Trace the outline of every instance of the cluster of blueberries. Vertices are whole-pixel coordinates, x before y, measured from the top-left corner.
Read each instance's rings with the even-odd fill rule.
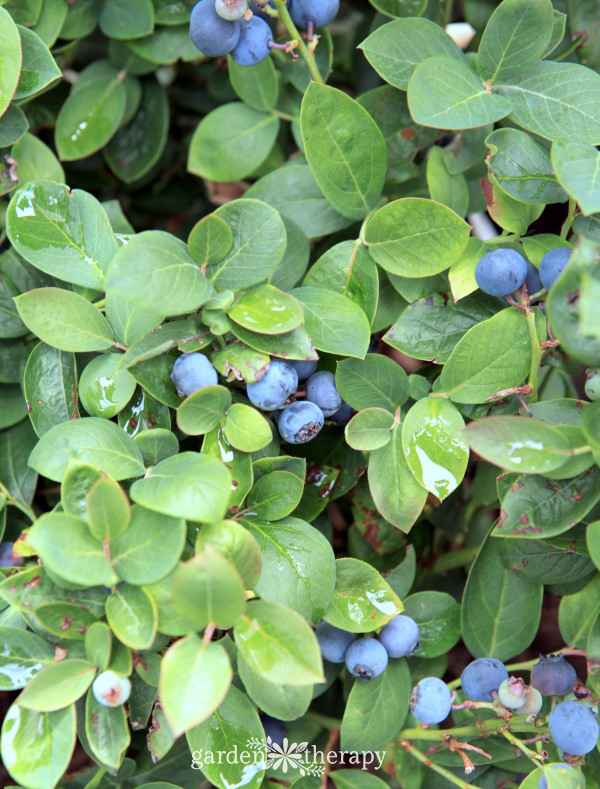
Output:
[[[271,413],[277,423],[281,437],[290,444],[303,444],[314,438],[322,428],[326,417],[340,424],[345,424],[352,414],[352,409],[343,401],[336,388],[334,374],[327,371],[316,371],[317,361],[292,361],[284,362],[278,359],[272,359],[266,374],[257,382],[247,384],[247,395],[252,404],[263,411]],[[179,392],[187,396],[205,387],[217,384],[219,376],[208,358],[199,353],[183,354],[176,360],[171,377]],[[299,383],[305,381],[306,400],[296,401],[286,406],[288,399],[297,392]]]
[[[549,716],[550,733],[558,749],[569,756],[581,756],[595,749],[599,736],[598,709],[590,699],[587,689],[573,693],[578,679],[574,668],[561,654],[542,656],[531,672],[531,684],[527,685],[521,678],[509,676],[505,665],[496,658],[480,658],[473,661],[465,668],[461,676],[461,686],[466,699],[472,702],[500,703],[507,709],[526,716],[537,716],[541,710],[544,696],[566,698],[555,706]],[[356,638],[355,634],[342,630],[324,622],[315,629],[322,657],[329,662],[345,664],[348,671],[357,679],[370,680],[385,672],[389,658],[410,657],[419,646],[419,631],[417,623],[407,615],[399,615],[382,628],[377,637]],[[421,723],[430,725],[439,724],[451,713],[453,698],[448,685],[437,677],[425,677],[413,688],[409,704],[413,716]]]
[[[200,0],[193,9],[190,21],[190,36],[193,43],[203,54],[214,57],[230,54],[235,63],[245,66],[256,65],[265,59],[273,48],[285,49],[285,45],[276,44],[264,10],[266,6],[270,5],[269,0],[255,0],[249,4],[248,0]],[[294,24],[309,31],[310,36],[314,27],[321,27],[330,23],[338,13],[340,0],[287,0],[287,7]]]
[[[475,279],[480,289],[486,293],[501,298],[508,296],[516,292],[525,283],[529,296],[536,294],[544,288],[550,289],[563,272],[569,260],[573,250],[570,248],[562,247],[549,250],[541,260],[539,271],[519,253],[509,248],[499,248],[486,252],[479,261],[475,270]]]

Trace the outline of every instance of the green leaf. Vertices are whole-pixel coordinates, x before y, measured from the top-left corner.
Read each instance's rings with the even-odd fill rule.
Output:
[[[543,57],[552,37],[554,22],[552,0],[504,0],[502,4],[495,10],[485,28],[479,47],[477,62],[479,72],[483,80],[491,82],[514,77],[525,73]]]
[[[209,265],[219,262],[229,253],[233,244],[233,235],[230,227],[225,220],[215,214],[208,214],[196,223],[190,232],[187,242],[191,257],[200,265]]]
[[[35,621],[48,631],[60,639],[67,638],[75,640],[83,640],[88,627],[97,621],[97,617],[92,613],[78,605],[65,602],[50,602],[37,606],[32,613]]]
[[[46,45],[34,31],[20,25],[18,27],[21,40],[22,58],[22,65],[18,84],[14,96],[14,100],[19,101],[29,98],[42,91],[62,76],[61,72]]]
[[[151,0],[129,0],[125,4],[120,0],[106,0],[101,7],[99,18],[100,28],[105,35],[111,38],[124,40],[140,38],[152,33],[154,29],[154,10]]]
[[[258,543],[246,528],[237,521],[226,520],[218,524],[206,524],[199,530],[196,541],[196,550],[201,553],[207,546],[211,546],[234,565],[239,574],[246,589],[253,588],[258,582],[261,574],[262,556]]]
[[[28,533],[27,542],[36,552],[52,572],[72,583],[88,585],[110,585],[115,583],[116,578],[110,562],[105,555],[102,543],[92,537],[85,522],[71,515],[64,513],[57,512],[46,514],[39,518]]]
[[[0,636],[3,646],[3,653],[0,657],[0,687],[2,691],[15,690],[25,687],[28,681],[40,671],[43,666],[54,661],[54,650],[51,644],[36,634],[20,628],[5,626],[0,626]]]
[[[464,55],[461,50],[439,25],[428,19],[422,18],[408,18],[390,22],[379,27],[359,45],[369,62],[386,82],[405,91],[408,89],[409,81],[416,67],[423,61],[431,56],[443,54],[451,57],[458,61],[464,61]]]
[[[520,235],[526,232],[528,227],[540,216],[545,207],[544,203],[526,203],[512,197],[501,189],[491,171],[487,179],[481,179],[481,189],[486,202],[489,215],[503,230]]]
[[[430,149],[427,160],[426,171],[427,184],[430,196],[433,200],[446,206],[462,217],[466,216],[469,206],[469,191],[466,178],[462,173],[450,174],[448,166],[452,159],[452,153],[444,150],[439,146],[435,146]]]
[[[159,694],[168,723],[174,735],[178,736],[198,725],[211,716],[224,699],[231,682],[232,672],[229,659],[222,645],[215,643],[203,643],[196,635],[191,635],[172,644],[166,652],[161,663],[161,669],[159,683]]]
[[[147,649],[152,645],[157,631],[158,615],[157,606],[149,592],[138,586],[122,583],[109,596],[106,601],[106,616],[110,627],[114,635],[124,644],[134,650],[142,650]]]
[[[146,231],[135,236],[119,249],[110,266],[107,277],[107,292],[145,310],[164,315],[179,315],[196,311],[211,294],[210,284],[190,256],[184,243],[164,231]]]
[[[305,154],[312,172],[322,192],[334,208],[343,216],[353,219],[361,219],[377,204],[384,184],[387,162],[386,144],[378,126],[365,109],[342,91],[312,81],[303,98],[301,114],[301,128]]]
[[[196,350],[209,344],[211,337],[210,333],[200,322],[198,318],[186,318],[180,320],[170,321],[152,330],[132,344],[121,359],[121,367],[128,368],[139,363],[163,354],[177,347],[184,348],[193,342]]]
[[[402,446],[401,430],[397,427],[392,433],[391,441],[386,445],[372,452],[369,458],[368,475],[369,487],[377,508],[383,517],[402,531],[408,532],[420,516],[427,497],[427,492],[415,479],[407,463]]]
[[[426,126],[443,129],[468,129],[485,125],[501,119],[511,113],[511,103],[504,96],[490,92],[469,66],[453,57],[439,55],[426,59],[417,67],[410,80],[408,87],[408,100],[411,114],[416,123]]]
[[[113,417],[124,408],[131,399],[136,389],[136,381],[127,370],[120,369],[121,357],[119,353],[105,353],[94,357],[83,370],[79,382],[79,397],[86,412],[91,416],[109,419]]]
[[[371,256],[386,271],[406,277],[421,277],[436,274],[449,267],[464,250],[469,236],[470,226],[449,208],[431,200],[411,197],[393,201],[377,211],[367,225],[365,239]]]
[[[545,139],[570,141],[577,138],[580,143],[600,144],[600,75],[586,67],[575,63],[559,63],[543,60],[497,88],[501,95],[509,100],[512,106],[509,118],[520,126],[539,135]]]
[[[7,211],[7,234],[16,251],[37,268],[52,276],[68,282],[95,289],[103,289],[104,275],[116,250],[116,245],[106,212],[93,196],[81,190],[70,190],[65,185],[47,181],[38,181],[30,184],[15,192]]]
[[[448,393],[452,401],[460,403],[479,403],[484,402],[498,391],[522,384],[529,371],[530,361],[530,341],[526,318],[519,310],[508,308],[469,329],[457,344],[444,367],[440,379],[441,390]]]
[[[597,568],[600,568],[600,521],[597,520],[589,524],[587,528],[586,538],[587,540],[587,546],[592,559]]]
[[[494,175],[497,183],[511,197],[525,202],[544,203],[565,202],[566,196],[553,171],[548,150],[530,135],[517,129],[503,128],[494,131],[486,137],[485,144],[489,150],[486,162]]]
[[[73,459],[92,464],[118,481],[141,476],[144,472],[141,455],[130,436],[122,430],[114,423],[101,418],[87,417],[54,426],[42,436],[30,456],[29,461],[32,468],[50,479],[60,482],[64,477],[69,461]]]
[[[336,627],[356,633],[371,632],[383,626],[403,610],[402,602],[377,570],[367,563],[354,558],[336,559],[336,582],[334,595],[330,606],[324,616],[325,620]]]
[[[110,662],[112,646],[112,634],[108,625],[104,622],[99,621],[90,625],[87,629],[85,635],[85,650],[87,659],[96,664],[100,671],[106,670]]]
[[[180,430],[189,435],[202,435],[209,432],[220,424],[232,402],[230,390],[222,386],[208,386],[195,392],[184,400],[177,410],[177,424]]]
[[[158,327],[164,319],[164,314],[145,310],[110,292],[106,297],[105,312],[116,340],[123,344],[130,346],[134,345],[150,332]]]
[[[228,441],[221,428],[216,428],[205,436],[202,446],[202,453],[216,458],[225,464],[230,472],[230,489],[228,506],[232,508],[237,507],[243,502],[252,485],[253,480],[252,461],[251,456],[234,448]]]
[[[279,132],[280,121],[273,115],[258,111],[242,103],[236,102],[221,106],[204,117],[196,129],[190,143],[188,159],[188,171],[200,177],[219,182],[226,182],[239,180],[248,176],[262,164],[271,150]]]
[[[14,703],[7,712],[2,725],[1,745],[3,762],[13,779],[24,786],[54,789],[67,769],[76,743],[76,714],[74,705],[49,713],[29,711]]]
[[[332,779],[337,789],[383,789],[384,781],[376,775],[356,769],[335,770],[336,775]]]
[[[600,499],[600,472],[594,467],[574,477],[563,480],[550,480],[541,476],[520,476],[510,487],[502,501],[501,516],[491,534],[495,537],[530,538],[542,539],[567,532],[577,522],[583,519],[592,508]]]
[[[263,568],[261,578],[253,588],[264,600],[281,603],[297,611],[311,623],[316,624],[321,620],[331,601],[335,586],[335,559],[330,543],[317,529],[299,518],[288,517],[273,523],[253,513],[243,519],[243,523],[255,537],[262,550]],[[280,471],[263,476],[259,481],[266,480],[274,474],[288,474]]]
[[[487,460],[511,471],[530,473],[544,473],[560,467],[570,455],[569,441],[561,432],[554,427],[532,418],[516,416],[499,416],[485,418],[472,422],[464,429],[463,434],[473,450]]]
[[[387,356],[376,354],[367,354],[363,360],[346,359],[338,363],[336,373],[336,387],[344,400],[354,409],[358,411],[368,408],[383,408],[394,414],[398,406],[403,405],[408,398],[409,386],[407,377],[402,367]]]
[[[257,64],[251,66],[239,65],[229,55],[228,59],[228,70],[230,82],[236,94],[246,105],[259,112],[267,112],[275,108],[279,95],[279,74],[274,66],[272,58],[268,57]]]
[[[237,667],[239,675],[249,696],[258,707],[269,715],[280,720],[295,720],[303,716],[312,701],[313,689],[312,685],[293,686],[270,682],[252,670],[248,665],[242,655],[237,653]]]
[[[22,138],[27,131],[29,127],[27,119],[23,111],[15,105],[11,105],[0,119],[0,147],[7,147],[12,145]]]
[[[276,268],[282,259],[286,248],[286,233],[284,224],[277,211],[259,200],[245,198],[229,202],[216,210],[214,214],[227,222],[233,234],[233,245],[223,260],[207,268],[207,275],[219,290],[229,288],[236,290],[258,284],[267,278]]]
[[[317,641],[313,631],[299,614],[282,605],[263,601],[252,601],[246,606],[246,611],[234,627],[235,640],[239,650],[251,669],[271,682],[293,685],[308,685],[324,681],[321,657]]]
[[[75,293],[58,288],[39,288],[18,296],[15,301],[19,315],[28,328],[47,344],[64,351],[82,351],[103,350],[113,345],[110,327],[102,314],[85,298]]]
[[[41,11],[35,26],[35,31],[48,47],[52,47],[55,43],[63,27],[69,8],[62,0],[48,0],[42,4]]]
[[[261,379],[268,369],[270,362],[269,357],[240,342],[232,342],[212,356],[212,363],[219,373],[226,377],[231,375],[237,380],[247,383],[255,382]]]
[[[55,144],[61,160],[66,161],[82,159],[103,148],[119,128],[126,110],[128,94],[125,86],[118,76],[106,75],[90,79],[72,92],[62,106],[56,119],[55,136]]]
[[[259,411],[245,404],[235,403],[228,409],[224,425],[224,433],[229,443],[235,448],[244,452],[255,452],[267,446],[272,441],[272,429],[269,423]]]
[[[394,417],[390,412],[380,408],[367,408],[355,415],[345,427],[345,434],[347,442],[354,450],[374,450],[384,446],[392,440],[392,429],[394,425]]]
[[[118,576],[132,585],[152,584],[165,576],[175,567],[184,547],[186,532],[184,521],[155,513],[135,504],[131,510],[131,521],[126,531],[115,539],[111,539],[110,550],[111,560]]]
[[[7,430],[0,431],[0,479],[6,487],[11,495],[15,497],[17,501],[27,505],[31,503],[37,483],[37,473],[29,466],[28,461],[30,453],[36,444],[36,436],[29,422],[25,421]]]
[[[452,596],[444,592],[432,591],[425,591],[411,595],[404,600],[405,614],[410,617],[419,625],[419,644],[414,656],[424,658],[434,658],[448,653],[457,643],[461,637],[460,620],[460,606]]]
[[[78,417],[77,394],[77,374],[74,354],[61,351],[40,342],[31,350],[24,373],[24,394],[28,404],[29,416],[36,434],[40,437],[55,425]]]
[[[376,750],[384,747],[397,736],[403,725],[408,713],[408,702],[411,691],[411,678],[407,663],[404,659],[390,661],[384,673],[369,682],[355,681],[350,691],[343,716],[340,734],[340,746],[346,751]]]
[[[560,183],[572,198],[576,200],[584,214],[592,214],[600,211],[600,180],[598,174],[600,167],[600,154],[594,146],[578,141],[563,142],[557,141],[552,144],[552,165]]]
[[[22,63],[21,42],[18,29],[9,13],[4,9],[0,7],[0,50],[3,54],[2,61],[0,65],[0,117],[4,114],[11,102],[16,90]]]
[[[264,740],[263,726],[256,710],[247,696],[236,687],[232,685],[223,701],[213,715],[212,719],[199,729],[188,732],[188,744],[192,753],[199,750],[204,753],[234,752],[240,754],[246,750],[251,740]],[[213,786],[224,789],[241,784],[249,789],[258,789],[262,782],[265,774],[265,765],[258,762],[247,764],[243,759],[239,758],[220,765],[215,761],[206,760],[202,769],[204,775]]]
[[[346,295],[363,309],[370,323],[373,322],[376,312],[379,293],[379,279],[376,265],[363,244],[359,241],[344,241],[328,249],[310,268],[304,280],[304,285],[326,289]]]
[[[281,334],[291,331],[303,323],[303,312],[299,303],[289,295],[269,284],[265,284],[256,289],[241,295],[227,311],[228,316],[236,323],[252,331],[262,334]]]
[[[268,355],[288,359],[317,360],[318,356],[315,350],[311,339],[305,328],[300,327],[284,335],[263,335],[250,331],[234,324],[231,329],[233,334],[251,348]]]
[[[488,538],[482,546],[470,570],[463,594],[461,613],[461,629],[464,642],[473,658],[492,657],[505,661],[519,654],[531,644],[537,632],[540,620],[543,591],[542,584],[530,582],[514,571],[503,566],[499,554],[501,543]]]
[[[130,744],[131,738],[127,717],[124,706],[112,707],[99,704],[90,688],[86,696],[85,715],[85,729],[87,741],[94,756],[100,763],[115,770],[120,767],[125,753]]]
[[[143,91],[140,106],[132,119],[114,135],[103,151],[106,160],[113,173],[122,181],[129,184],[139,180],[150,171],[159,160],[167,143],[170,115],[168,99],[165,89],[155,81],[149,80],[143,82]]]
[[[559,603],[558,619],[560,634],[566,644],[572,648],[579,649],[586,649],[590,632],[600,612],[600,576],[597,572],[584,588],[573,594],[564,596]]]
[[[228,503],[231,480],[231,476],[224,464],[207,455],[188,451],[166,459],[154,466],[144,479],[138,480],[131,486],[130,495],[134,501],[151,510],[174,517],[203,522],[216,522],[223,518]]]
[[[96,673],[96,667],[88,661],[79,659],[67,659],[51,664],[38,673],[28,684],[18,697],[18,702],[20,707],[41,712],[50,712],[65,708],[74,702],[83,695],[91,684]]]
[[[292,294],[301,304],[304,311],[305,326],[315,348],[328,353],[359,358],[363,358],[367,352],[370,339],[370,326],[364,311],[346,296],[319,288],[304,286],[292,290]]]
[[[248,496],[247,505],[248,509],[259,518],[268,521],[279,520],[292,513],[301,500],[304,487],[303,479],[285,470],[275,470],[261,476],[255,483]]]
[[[423,398],[413,405],[406,416],[402,425],[402,443],[406,461],[416,480],[432,494],[443,500],[458,487],[464,476],[469,458],[469,448],[461,434],[465,424],[461,414],[453,404],[440,398]]]
[[[505,567],[514,571],[516,566],[525,578],[545,584],[564,584],[586,582],[594,568],[585,545],[585,526],[572,530],[559,537],[552,538],[552,542],[541,539],[509,539],[502,542],[501,554]]]

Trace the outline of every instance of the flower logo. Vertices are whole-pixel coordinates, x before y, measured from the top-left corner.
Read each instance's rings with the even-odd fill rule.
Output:
[[[308,742],[298,743],[289,743],[287,738],[284,738],[282,744],[276,743],[268,735],[265,741],[254,738],[248,739],[247,746],[256,749],[266,750],[266,768],[282,769],[285,774],[289,770],[298,769],[302,777],[307,775],[320,776],[324,773],[324,764],[305,762],[305,757],[309,744]]]

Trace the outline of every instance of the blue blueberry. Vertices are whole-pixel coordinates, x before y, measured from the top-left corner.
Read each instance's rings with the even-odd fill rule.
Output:
[[[247,395],[251,402],[258,408],[265,411],[274,411],[283,407],[286,401],[298,388],[298,377],[296,371],[288,364],[282,361],[274,359],[270,363],[267,373],[258,381],[247,385]]]
[[[411,618],[405,615],[398,615],[382,628],[379,634],[379,639],[385,648],[389,656],[393,658],[398,658],[411,655],[417,649],[419,641],[419,629],[417,623]]]
[[[362,638],[353,642],[348,648],[345,655],[345,663],[348,670],[352,675],[360,679],[367,680],[371,680],[383,673],[388,663],[388,654],[382,644],[376,638]]]
[[[316,371],[317,365],[317,360],[291,360],[288,362],[297,372],[299,381],[301,382],[307,380]]]
[[[486,252],[479,261],[475,269],[475,279],[480,289],[486,293],[494,296],[501,297],[511,294],[522,286],[527,276],[527,262],[524,257],[514,250],[507,248],[500,248]]]
[[[492,702],[494,698],[492,692],[497,692],[502,682],[508,679],[508,671],[500,660],[493,658],[481,658],[473,661],[465,668],[461,676],[461,684],[465,696],[472,701],[479,701]]]
[[[208,56],[220,56],[228,53],[237,45],[240,35],[240,21],[227,21],[218,15],[215,6],[215,0],[200,0],[192,10],[190,21],[190,37],[195,46],[204,54]]]
[[[419,722],[429,724],[437,724],[446,719],[450,712],[452,703],[452,696],[447,684],[437,677],[429,677],[421,680],[413,689],[409,704],[412,713]]]
[[[215,9],[218,15],[222,18],[229,21],[233,21],[241,19],[248,10],[247,0],[215,0]]]
[[[587,379],[585,385],[585,392],[590,401],[596,401],[600,400],[600,370],[596,369],[587,369]]]
[[[589,707],[579,703],[570,701],[559,703],[551,713],[548,720],[550,734],[556,745],[563,753],[580,756],[588,753],[596,747],[600,731],[599,724]]]
[[[340,408],[343,402],[335,386],[335,377],[333,373],[326,371],[321,371],[312,375],[308,380],[306,386],[306,396],[307,400],[314,403],[319,406],[325,417],[330,417]]]
[[[544,287],[549,290],[563,272],[568,262],[573,251],[571,248],[562,247],[549,250],[542,259],[540,265],[540,277]]]
[[[245,19],[240,22],[240,34],[238,43],[230,53],[233,60],[240,65],[247,66],[255,65],[266,59],[270,53],[271,46],[273,42],[273,33],[265,20],[257,16],[253,15],[249,21]]]
[[[340,425],[345,425],[351,418],[353,414],[353,410],[347,403],[343,402],[339,409],[330,417],[332,421]]]
[[[527,260],[527,275],[525,281],[528,295],[530,296],[542,290],[543,286],[538,269],[531,263]]]
[[[320,408],[314,403],[307,401],[296,402],[285,408],[278,420],[278,426],[280,434],[285,441],[292,444],[303,444],[313,439],[322,429],[324,422],[324,417]]]
[[[331,23],[338,13],[339,9],[339,0],[288,0],[288,9],[295,24],[303,28],[307,28],[310,22],[316,27],[322,27]]]
[[[574,667],[566,660],[562,654],[541,656],[538,662],[533,668],[531,674],[531,683],[543,696],[562,696],[570,692],[577,681],[577,675]]]
[[[0,544],[0,567],[4,568],[22,566],[25,560],[21,557],[13,557],[13,552],[14,542],[7,541]]]
[[[262,18],[268,20],[272,18],[269,14],[265,13],[264,8],[267,3],[263,0],[260,2],[256,2],[253,0],[250,4],[250,8],[254,14],[256,14]],[[268,2],[269,7],[274,8],[271,2]]]
[[[571,765],[563,764],[555,764],[551,765],[547,765],[544,769],[566,769],[571,770],[575,769]],[[539,789],[548,789],[548,783],[547,778],[545,773],[540,779],[539,785]]]
[[[175,362],[171,376],[172,380],[179,392],[187,396],[207,386],[216,385],[218,381],[218,376],[216,371],[207,357],[200,353],[191,353],[180,356]]]
[[[355,639],[354,634],[335,627],[326,622],[322,622],[316,629],[315,633],[320,649],[322,657],[332,663],[343,663],[346,652],[349,646]]]
[[[272,743],[282,747],[284,738],[287,737],[287,730],[283,722],[277,719],[275,719],[265,714],[262,718],[262,723],[265,734],[265,737],[270,737]]]

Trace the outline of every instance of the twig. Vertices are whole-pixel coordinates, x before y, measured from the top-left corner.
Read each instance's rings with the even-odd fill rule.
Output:
[[[328,777],[330,770],[330,764],[328,759],[328,755],[334,748],[337,742],[339,735],[339,730],[335,728],[331,729],[329,738],[325,747],[324,756],[325,766],[321,781],[321,785],[322,789],[326,789],[327,785]]]
[[[443,777],[451,783],[461,789],[479,789],[478,787],[463,780],[445,768],[433,762],[424,754],[413,746],[410,741],[404,740],[399,743],[408,753],[423,764],[431,769],[439,775]]]

